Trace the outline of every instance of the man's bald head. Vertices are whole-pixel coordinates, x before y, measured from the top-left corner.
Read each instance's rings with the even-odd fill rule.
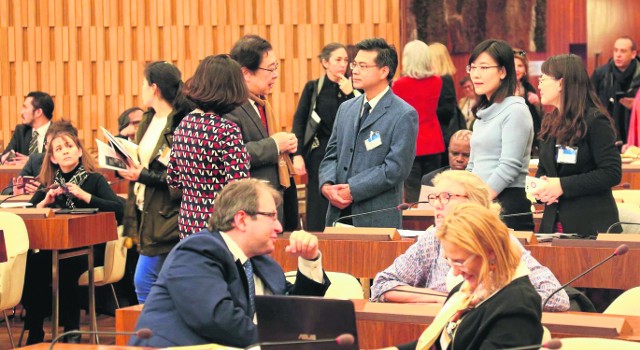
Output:
[[[452,170],[465,170],[469,161],[470,151],[470,140],[472,132],[468,130],[460,130],[455,133],[451,137],[448,150],[449,164]]]

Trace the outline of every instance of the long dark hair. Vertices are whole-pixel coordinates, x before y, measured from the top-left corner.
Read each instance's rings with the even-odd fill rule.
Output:
[[[543,64],[541,68],[542,73],[556,80],[562,79],[562,86],[560,106],[544,116],[538,139],[545,141],[555,137],[557,143],[563,146],[573,146],[586,135],[587,129],[585,118],[589,113],[599,112],[607,118],[613,130],[615,130],[613,121],[601,103],[592,85],[583,62],[579,56],[572,54],[564,54],[550,57]]]
[[[144,75],[149,85],[154,84],[159,88],[162,98],[166,100],[177,112],[174,118],[174,125],[177,126],[183,117],[196,107],[184,96],[182,92],[184,84],[181,78],[181,72],[176,66],[169,62],[163,61],[156,61],[146,65],[144,71]]]
[[[499,67],[497,68],[504,68],[506,72],[505,78],[501,81],[500,85],[494,94],[488,99],[486,95],[477,95],[475,105],[472,109],[473,114],[477,116],[477,111],[490,106],[495,102],[501,102],[507,97],[514,95],[517,84],[517,78],[515,70],[514,57],[513,48],[506,42],[501,40],[489,39],[482,42],[475,47],[467,63],[471,65],[478,57],[481,53],[486,53],[494,59]]]

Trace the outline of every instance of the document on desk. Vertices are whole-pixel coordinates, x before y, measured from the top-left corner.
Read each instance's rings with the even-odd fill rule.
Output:
[[[417,238],[420,234],[426,232],[423,230],[408,230],[400,229],[398,231],[401,237],[406,238]]]

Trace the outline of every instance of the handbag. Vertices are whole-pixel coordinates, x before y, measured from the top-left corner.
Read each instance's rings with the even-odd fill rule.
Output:
[[[322,88],[325,77],[324,75],[319,78],[317,83],[315,85],[313,93],[311,99],[311,106],[308,117],[304,135],[304,140],[303,145],[305,152],[303,153],[307,154],[319,146],[319,141],[316,134],[319,127],[320,122],[320,118],[315,111],[317,97]]]

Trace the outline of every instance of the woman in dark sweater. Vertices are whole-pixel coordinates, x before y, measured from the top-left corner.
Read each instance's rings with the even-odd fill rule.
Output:
[[[442,79],[442,86],[438,101],[436,113],[444,139],[445,155],[447,151],[450,138],[455,130],[452,131],[449,127],[452,119],[456,117],[457,109],[457,100],[453,76],[457,71],[446,46],[437,42],[428,44],[434,73]],[[441,157],[441,166],[449,166],[448,157]]]
[[[575,55],[559,55],[548,58],[542,65],[542,74],[539,85],[543,104],[553,106],[554,110],[545,116],[540,134],[540,159],[536,176],[546,180],[547,184],[534,193],[535,198],[546,204],[539,232],[560,232],[577,233],[585,236],[606,232],[609,226],[619,221],[618,212],[611,188],[620,182],[622,174],[620,154],[615,146],[615,131],[613,122],[601,104],[590,81],[581,59]],[[615,232],[619,232],[620,227],[615,227]]]
[[[83,156],[85,151],[77,136],[77,131],[69,124],[67,128],[63,128],[51,134],[40,176],[41,181],[44,188],[33,195],[30,202],[39,208],[96,208],[102,212],[114,212],[118,223],[123,218],[123,203],[112,190],[107,181],[100,173],[95,172],[96,168],[95,162],[89,155]],[[29,330],[27,345],[44,341],[43,320],[50,310],[51,290],[51,251],[42,251],[28,255],[22,303],[27,312],[25,328]],[[60,284],[61,320],[65,332],[79,328],[80,312],[78,278],[87,268],[86,257],[80,256],[62,260],[59,265],[60,273]],[[103,264],[104,245],[95,249],[95,265]],[[53,185],[58,185],[55,189],[45,190]],[[67,341],[75,341],[80,339],[76,337]]]
[[[534,128],[534,139],[531,150],[531,156],[537,156],[539,152],[539,143],[537,136],[540,131],[541,124],[540,109],[540,100],[533,85],[529,82],[528,73],[528,66],[529,62],[525,51],[514,47],[514,62],[518,84],[516,88],[516,94],[524,98],[527,106],[531,114]]]
[[[323,48],[319,57],[326,74],[319,79],[307,82],[301,95],[294,118],[292,131],[297,137],[299,144],[296,153],[293,157],[293,165],[297,175],[308,175],[306,207],[306,229],[310,231],[323,231],[325,226],[325,219],[328,206],[328,202],[320,193],[318,181],[319,166],[325,154],[325,150],[332,131],[336,114],[340,104],[354,96],[354,91],[350,80],[344,76],[347,68],[349,59],[344,45],[337,43],[330,43]],[[308,132],[307,127],[310,118],[314,118],[319,124],[314,135]]]
[[[528,268],[520,262],[520,253],[509,238],[509,230],[500,220],[496,212],[483,206],[473,203],[459,204],[445,219],[436,235],[441,242],[448,262],[454,275],[463,277],[464,281],[452,290],[445,304],[432,323],[423,333],[416,342],[399,346],[399,350],[462,349],[503,349],[541,343],[543,332],[541,321],[540,295],[536,292],[527,276],[529,272]]]

